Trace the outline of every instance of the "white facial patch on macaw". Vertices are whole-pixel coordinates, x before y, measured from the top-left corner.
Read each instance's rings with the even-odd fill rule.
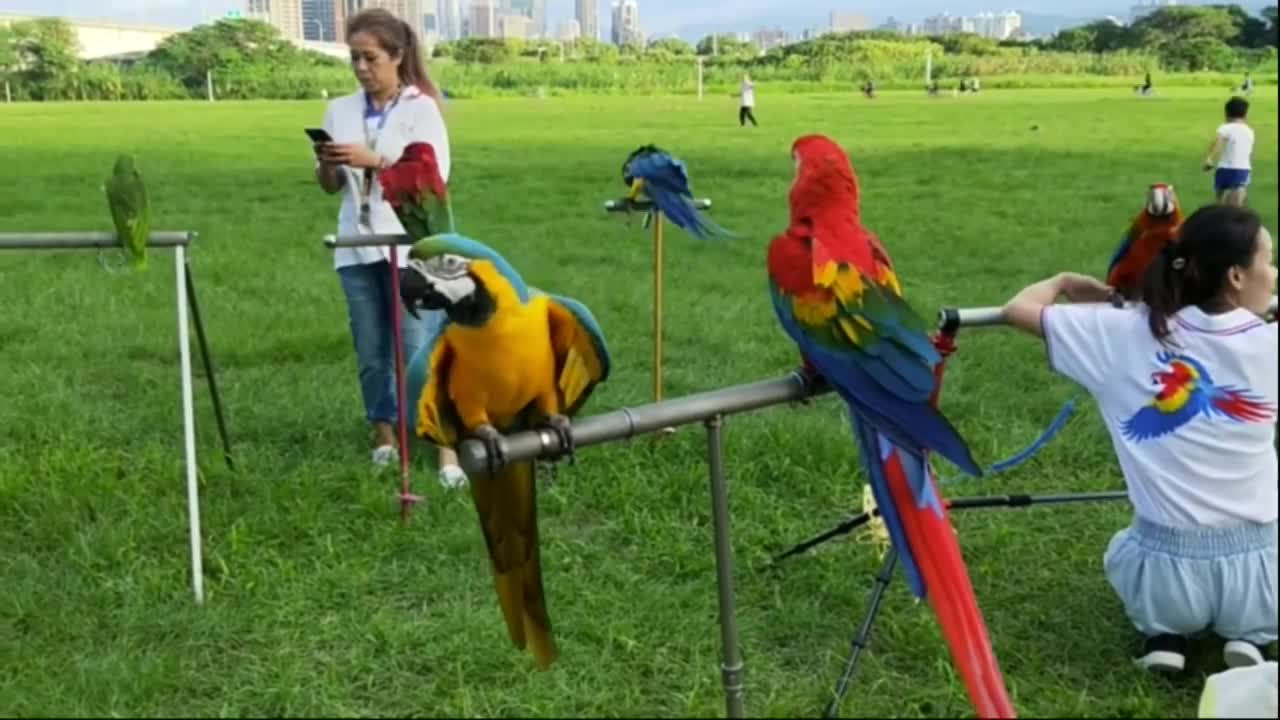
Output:
[[[459,255],[443,254],[423,260],[410,260],[409,264],[425,277],[434,291],[448,299],[450,303],[456,303],[476,292],[476,282],[469,272],[470,260]]]

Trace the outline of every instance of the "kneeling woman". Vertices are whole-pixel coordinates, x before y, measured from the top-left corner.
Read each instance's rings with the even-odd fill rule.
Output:
[[[1190,216],[1180,228],[1179,240],[1147,270],[1143,301],[1119,309],[1101,301],[1109,289],[1087,276],[1063,274],[1027,287],[1005,305],[1009,323],[1045,340],[1050,368],[1085,387],[1095,399],[1112,439],[1135,512],[1132,524],[1113,537],[1103,559],[1107,578],[1123,602],[1128,616],[1145,639],[1136,661],[1148,669],[1179,671],[1184,667],[1188,636],[1210,629],[1227,642],[1222,653],[1229,667],[1262,663],[1264,646],[1277,640],[1277,459],[1275,447],[1278,370],[1276,324],[1262,321],[1277,283],[1272,238],[1251,209],[1208,205]],[[1054,305],[1057,296],[1093,303]]]

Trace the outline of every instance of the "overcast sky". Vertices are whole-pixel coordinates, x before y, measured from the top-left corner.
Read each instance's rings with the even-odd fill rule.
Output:
[[[714,3],[685,0],[638,0],[642,28],[651,36],[658,35],[700,33],[712,28],[722,31],[749,30],[778,25],[790,30],[806,27],[820,28],[827,24],[828,14],[833,10],[860,12],[869,16],[877,24],[890,13],[902,20],[918,20],[935,13],[948,12],[955,15],[1014,9],[1022,12],[1073,17],[1095,17],[1109,14],[1127,19],[1130,6],[1140,0],[1015,0],[1007,5],[999,4],[1005,0],[895,0],[891,2],[840,2],[836,0],[730,0],[717,8]],[[246,0],[0,0],[0,11],[24,14],[52,14],[89,19],[105,19],[182,27],[223,16],[229,10],[246,8]],[[548,0],[550,30],[554,33],[555,23],[573,13],[573,0]],[[607,33],[610,0],[601,0],[602,29]],[[1260,0],[1246,0],[1240,4],[1255,10],[1266,3]]]

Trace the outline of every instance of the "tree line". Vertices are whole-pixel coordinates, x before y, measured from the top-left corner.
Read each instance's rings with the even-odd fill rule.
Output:
[[[1106,19],[1062,31],[1047,39],[997,41],[969,33],[908,37],[883,30],[828,34],[762,51],[732,35],[706,36],[695,44],[672,38],[620,46],[588,40],[568,42],[471,38],[434,45],[432,71],[454,97],[507,92],[694,92],[696,85],[692,68],[695,57],[702,57],[705,84],[715,91],[732,86],[745,69],[760,81],[813,89],[874,80],[883,87],[920,85],[926,56],[931,56],[934,78],[982,76],[987,87],[1044,85],[1119,84],[1123,78],[1151,71],[1186,74],[1182,82],[1221,82],[1214,74],[1253,71],[1260,82],[1274,82],[1277,66],[1277,12],[1271,5],[1255,17],[1237,5],[1163,7],[1126,26]],[[151,52],[135,57],[82,61],[73,28],[59,18],[43,18],[0,27],[0,78],[10,84],[15,100],[172,99],[205,96],[210,77],[218,98],[312,98],[350,91],[354,84],[345,61],[295,46],[269,24],[253,19],[224,19],[167,37]]]

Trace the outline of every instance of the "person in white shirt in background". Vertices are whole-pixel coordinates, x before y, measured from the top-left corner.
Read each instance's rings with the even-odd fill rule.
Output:
[[[753,126],[758,126],[753,110],[755,103],[754,85],[748,73],[744,73],[739,95],[740,99],[740,109],[739,116],[740,126],[744,126],[749,118]]]
[[[450,163],[449,138],[440,107],[440,93],[425,70],[415,30],[384,9],[368,9],[351,17],[346,28],[353,70],[362,90],[327,102],[323,123],[333,142],[316,145],[316,179],[327,193],[345,191],[338,218],[338,235],[405,233],[389,202],[384,201],[375,172],[396,162],[410,142],[427,142],[433,146],[443,179],[448,182]],[[392,294],[390,257],[387,247],[369,248],[338,248],[333,259],[346,300],[364,407],[373,431],[372,461],[379,467],[398,462],[397,407],[392,303],[402,302]],[[444,311],[423,312],[421,322],[402,314],[403,355],[406,365],[444,321]],[[467,482],[452,449],[439,448],[439,482],[452,489]],[[408,247],[398,247],[399,265],[406,265]]]
[[[1203,168],[1206,172],[1215,169],[1214,186],[1218,202],[1238,206],[1244,205],[1251,172],[1251,156],[1255,139],[1254,131],[1247,123],[1248,101],[1240,97],[1233,97],[1225,104],[1225,122],[1218,127]]]
[[[1179,240],[1148,268],[1142,301],[1119,307],[1104,301],[1112,290],[1092,277],[1065,273],[1026,287],[1006,304],[1003,315],[1011,325],[1045,340],[1050,368],[1083,386],[1095,399],[1114,446],[1134,510],[1132,524],[1113,537],[1104,555],[1105,574],[1145,642],[1134,660],[1144,668],[1174,672],[1184,669],[1188,637],[1209,629],[1224,640],[1223,659],[1231,667],[1263,663],[1266,645],[1277,641],[1277,456],[1274,447],[1278,399],[1277,324],[1263,321],[1277,284],[1272,238],[1253,210],[1218,204],[1201,207],[1180,227]],[[1053,304],[1063,293],[1077,304]]]

